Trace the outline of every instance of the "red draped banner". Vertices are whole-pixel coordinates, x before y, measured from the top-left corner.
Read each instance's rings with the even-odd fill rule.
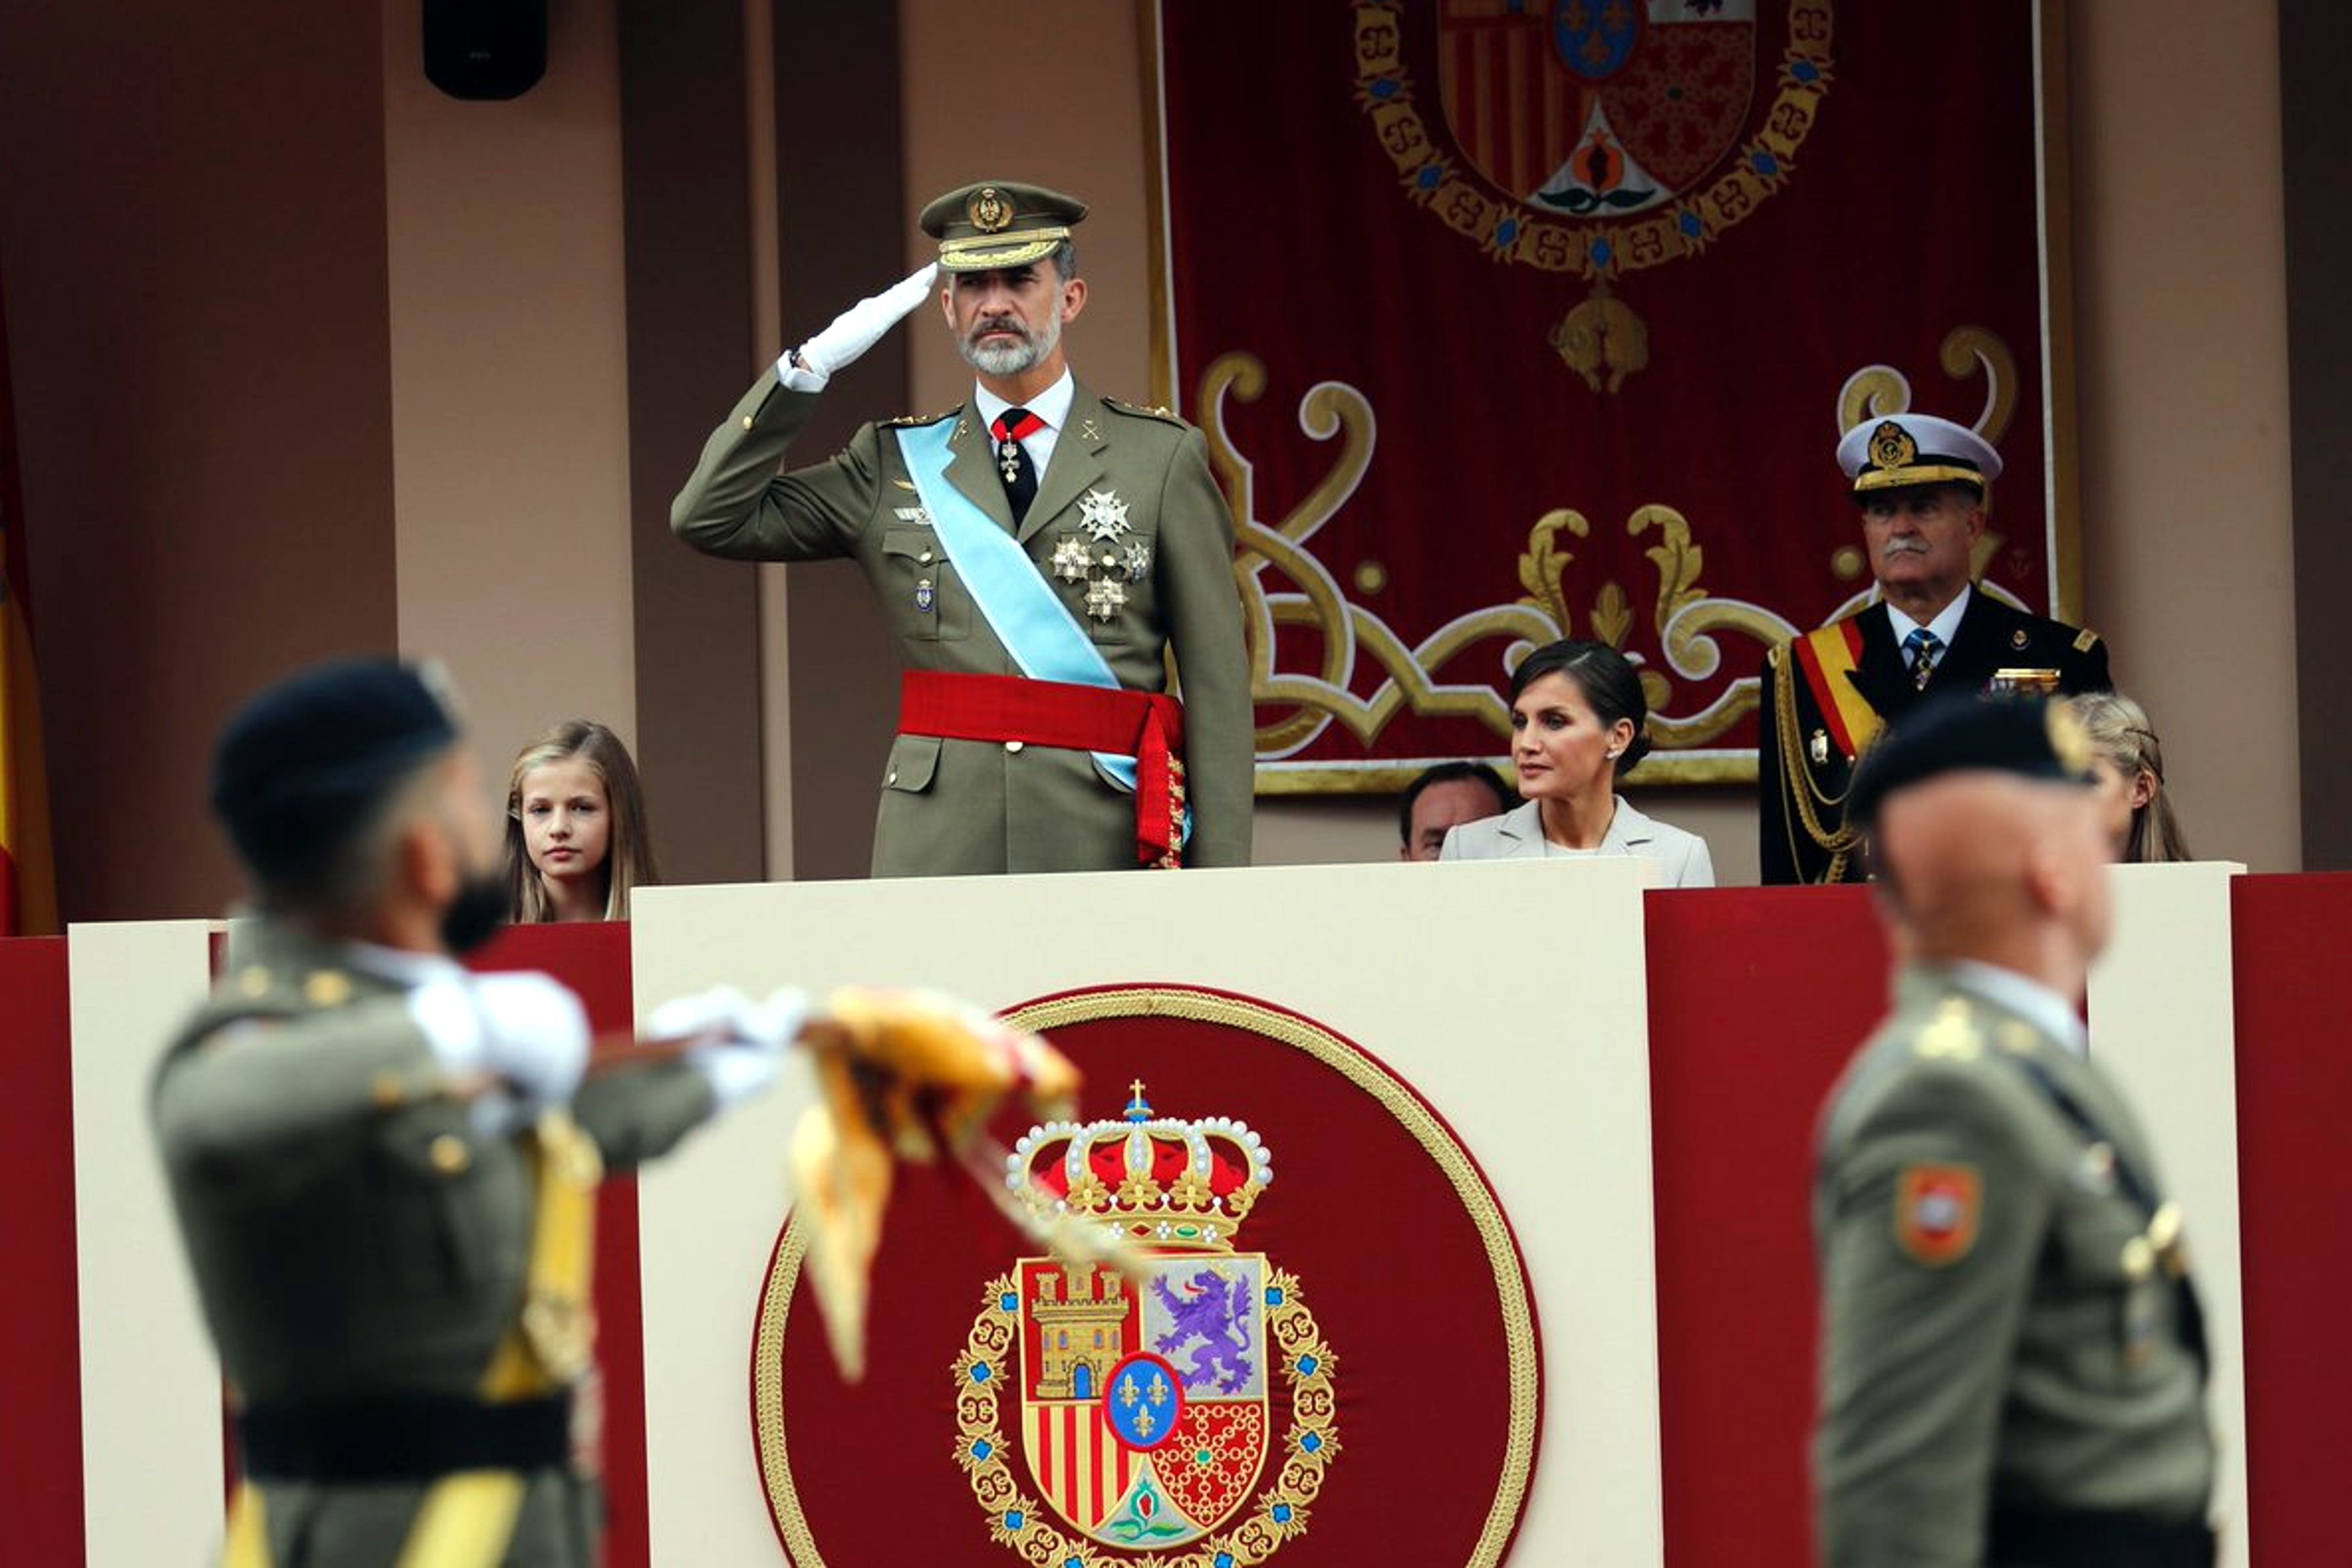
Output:
[[[1565,635],[1610,641],[1641,666],[1660,750],[1642,776],[1697,782],[1753,778],[1758,668],[1769,644],[1835,616],[1871,589],[1854,517],[1832,455],[1841,431],[1872,415],[1914,408],[1974,424],[2007,459],[1979,565],[1992,591],[2048,611],[2062,576],[2053,414],[2041,87],[2054,41],[2033,0],[1932,7],[1781,0],[1188,0],[1159,8],[1168,393],[1204,429],[1236,514],[1258,700],[1260,792],[1392,790],[1433,759],[1501,752],[1507,671],[1528,647]]]

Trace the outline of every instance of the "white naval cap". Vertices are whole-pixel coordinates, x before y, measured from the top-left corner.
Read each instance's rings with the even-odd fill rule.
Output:
[[[1837,447],[1837,458],[1857,498],[1882,489],[1941,483],[1963,483],[1981,489],[2000,475],[2003,464],[1995,448],[1971,427],[1926,414],[1905,413],[1863,422],[1846,432]]]

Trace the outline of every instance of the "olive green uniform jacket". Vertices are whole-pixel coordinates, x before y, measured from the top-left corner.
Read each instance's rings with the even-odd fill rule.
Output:
[[[238,930],[222,988],[168,1050],[152,1086],[152,1122],[205,1315],[230,1384],[245,1404],[333,1405],[435,1395],[471,1398],[522,1306],[535,1196],[519,1137],[479,1135],[407,1010],[402,986],[354,967],[344,951],[265,921]],[[275,1568],[391,1568],[426,1492],[423,1484],[327,1485],[305,1480],[260,1488]],[[613,1170],[663,1153],[713,1110],[708,1081],[685,1063],[669,1063],[588,1079],[572,1110]],[[483,1563],[585,1565],[594,1562],[595,1489],[566,1466],[531,1474],[507,1550]]]
[[[2145,1134],[2104,1073],[2062,1043],[1939,970],[1915,966],[1900,977],[1895,1009],[1835,1090],[1822,1130],[1813,1203],[1824,1300],[1820,1418],[1814,1451],[1820,1541],[1826,1563],[1922,1568],[1984,1563],[1989,1518],[2002,1509],[2093,1510],[2168,1521],[2202,1521],[2213,1482],[2214,1449],[2204,1409],[2205,1356],[2189,1291],[2147,1243],[2152,1215],[2118,1170],[2158,1181]],[[2027,1064],[2072,1099],[2100,1131],[2095,1138],[2065,1112]]]
[[[1015,528],[983,421],[970,402],[956,414],[947,479],[1018,539],[1124,688],[1163,691],[1172,651],[1184,707],[1184,761],[1192,826],[1184,865],[1241,866],[1250,859],[1254,765],[1253,714],[1228,510],[1208,469],[1202,436],[1180,419],[1100,398],[1080,385],[1027,515]],[[938,545],[899,453],[897,428],[914,421],[864,426],[838,455],[779,475],[776,469],[820,395],[786,390],[770,371],[713,433],[672,510],[673,531],[704,553],[754,562],[850,557],[862,566],[906,668],[1014,677],[1022,673]],[[872,871],[878,876],[1131,868],[1136,866],[1134,803],[1081,752],[899,734],[883,768]],[[1123,563],[1114,574],[1093,563],[1085,580],[1056,574],[1055,550],[1081,532],[1082,502],[1105,494],[1125,503],[1127,530],[1111,544]],[[1115,575],[1125,602],[1107,617],[1087,611],[1090,580]],[[1142,574],[1129,577],[1123,563],[1131,545],[1149,552]]]

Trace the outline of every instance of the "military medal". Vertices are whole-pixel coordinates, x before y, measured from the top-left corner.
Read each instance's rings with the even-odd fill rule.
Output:
[[[1081,527],[1089,538],[1099,542],[1108,542],[1128,530],[1129,504],[1109,490],[1088,490],[1078,501],[1081,516]]]
[[[1149,545],[1140,541],[1132,541],[1126,545],[1123,554],[1123,564],[1129,581],[1139,581],[1149,573],[1151,558]]]
[[[1087,596],[1087,612],[1096,619],[1107,622],[1116,617],[1125,604],[1126,595],[1124,584],[1115,578],[1098,578],[1089,581]]]
[[[1055,574],[1066,582],[1076,583],[1086,579],[1089,563],[1088,551],[1085,542],[1075,535],[1065,535],[1056,544],[1052,559],[1052,564]]]
[[[1018,442],[1008,437],[999,446],[1000,467],[1004,483],[1009,487],[1018,479],[1018,463],[1021,450]]]
[[[1811,763],[1816,766],[1826,765],[1829,760],[1829,739],[1824,730],[1816,727],[1811,732],[1809,743],[1809,752]]]
[[[2073,1173],[2073,1183],[2078,1189],[2089,1194],[2102,1195],[2113,1192],[2116,1185],[2116,1156],[2112,1145],[2100,1141],[2090,1145],[2084,1151]]]
[[[934,584],[929,578],[921,578],[916,584],[913,603],[918,611],[928,614],[932,610],[935,601]]]

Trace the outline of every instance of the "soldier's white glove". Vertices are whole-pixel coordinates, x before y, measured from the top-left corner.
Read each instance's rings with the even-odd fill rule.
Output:
[[[685,1059],[708,1079],[718,1109],[726,1110],[762,1091],[777,1078],[784,1052],[799,1036],[809,1012],[804,995],[796,990],[780,990],[764,1002],[755,1003],[730,985],[668,1002],[655,1009],[646,1020],[645,1035],[660,1039],[706,1038],[685,1052]]]
[[[590,1026],[581,1001],[566,987],[541,973],[515,973],[436,979],[408,993],[408,1006],[445,1070],[456,1078],[488,1077],[499,1080],[507,1092],[484,1094],[473,1101],[477,1124],[486,1135],[528,1121],[541,1109],[568,1102],[584,1074],[590,1046]]]
[[[886,290],[857,302],[800,347],[777,361],[778,379],[790,390],[810,392],[823,389],[833,374],[857,360],[894,326],[927,299],[938,267],[931,262]]]

